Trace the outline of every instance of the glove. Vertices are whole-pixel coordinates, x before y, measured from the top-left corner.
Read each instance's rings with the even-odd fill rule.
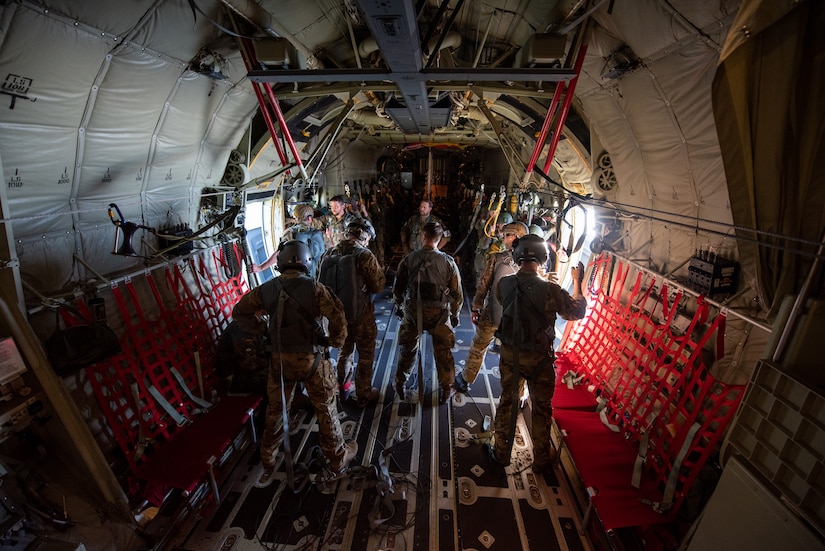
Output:
[[[400,320],[404,320],[404,312],[402,307],[397,305],[396,304],[395,313],[396,317]]]
[[[459,320],[459,316],[457,315],[451,315],[450,320],[451,324],[453,328],[458,327],[460,322]]]
[[[585,275],[585,268],[582,262],[579,262],[577,266],[578,270],[578,279],[579,283],[582,283]]]

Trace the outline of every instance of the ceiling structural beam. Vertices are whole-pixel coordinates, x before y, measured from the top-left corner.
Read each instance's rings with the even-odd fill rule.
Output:
[[[524,81],[565,82],[577,76],[573,68],[511,68],[493,69],[483,68],[479,69],[461,68],[432,68],[415,72],[397,72],[384,69],[341,69],[295,70],[280,69],[266,70],[250,70],[247,75],[252,82],[284,83],[303,82],[323,83],[385,81],[390,80],[400,86],[401,82],[409,83],[416,82],[443,85],[443,81],[457,81],[456,88],[460,82],[471,86],[475,83],[488,82]]]
[[[399,88],[393,83],[385,83],[368,85],[337,83],[326,86],[313,85],[300,88],[291,87],[275,89],[275,96],[279,99],[317,97],[346,93],[352,96],[363,90],[387,92],[397,92]],[[518,85],[509,86],[502,83],[477,83],[471,87],[467,82],[465,87],[460,83],[438,83],[430,87],[430,92],[449,92],[459,90],[472,90],[480,94],[492,94],[507,95],[517,97],[527,96],[533,99],[540,98],[550,99],[554,92],[546,91],[539,92],[537,87],[528,88]]]
[[[417,132],[430,133],[432,129],[426,80],[418,77],[423,67],[423,63],[419,32],[413,3],[406,0],[359,0],[358,3],[364,15],[364,21],[377,45],[385,62],[394,76],[393,80],[397,85],[404,102],[405,112],[399,109],[395,113],[394,121],[407,133]]]
[[[430,68],[443,39],[444,33],[432,52],[428,52],[430,62],[425,67],[415,8],[410,0],[356,0],[364,16],[364,21],[386,67],[378,68],[297,70],[283,69],[249,71],[247,76],[252,82],[292,84],[296,90],[299,83],[322,83],[337,86],[350,82],[358,84],[351,89],[371,89],[370,83],[383,84],[394,83],[397,89],[384,106],[384,111],[405,134],[431,134],[437,129],[448,125],[453,107],[450,102],[430,98],[430,89],[436,86],[450,85],[452,90],[465,90],[483,83],[491,83],[502,87],[515,82],[566,82],[575,77],[573,69],[527,68]],[[448,23],[444,29],[445,34],[464,1],[458,0]],[[450,0],[444,0],[439,11],[443,16]]]

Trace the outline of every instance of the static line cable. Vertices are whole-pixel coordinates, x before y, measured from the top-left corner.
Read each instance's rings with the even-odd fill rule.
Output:
[[[536,166],[535,172],[554,185],[588,205],[614,211],[615,212],[690,229],[696,231],[697,229],[705,233],[721,236],[733,240],[751,243],[756,245],[814,258],[820,258],[821,255],[779,245],[768,243],[757,239],[706,228],[698,228],[694,225],[697,221],[739,231],[748,232],[760,236],[771,237],[779,240],[796,242],[804,245],[819,246],[819,242],[797,237],[788,236],[724,222],[720,222],[667,212],[655,209],[596,199],[589,195],[582,195],[568,189],[548,176]],[[658,217],[648,213],[662,214],[687,219],[694,223],[689,223]],[[638,209],[634,211],[626,209]]]
[[[758,235],[780,239],[818,247],[820,243],[812,240],[779,234],[767,231],[724,222],[717,221],[664,211],[648,207],[643,207],[631,205],[601,199],[587,198],[595,206],[600,206],[628,214],[642,216],[634,212],[614,208],[613,205],[629,209],[636,209],[643,211],[683,218],[692,221],[721,226],[731,229],[753,233]],[[703,231],[711,231],[691,225],[691,228]]]

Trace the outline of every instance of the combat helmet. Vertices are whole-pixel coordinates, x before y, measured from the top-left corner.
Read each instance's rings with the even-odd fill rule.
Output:
[[[277,262],[277,267],[280,272],[291,269],[301,270],[309,274],[312,261],[313,260],[308,245],[298,240],[291,240],[281,244],[278,249]]]
[[[537,224],[531,224],[529,227],[529,232],[530,234],[538,236],[544,239],[545,235],[545,231]]]
[[[505,225],[502,229],[502,233],[506,234],[510,233],[514,235],[518,238],[522,237],[528,234],[528,228],[524,223],[520,222],[513,222]]]
[[[513,216],[508,212],[504,211],[500,212],[496,220],[496,225],[509,224],[513,222]]]
[[[300,223],[305,221],[307,217],[314,215],[314,210],[312,206],[308,204],[303,203],[295,206],[293,210],[293,217]]]
[[[368,242],[374,235],[374,231],[370,222],[364,219],[358,219],[350,222],[346,227],[346,234],[353,237],[358,241],[364,241]]]
[[[519,238],[514,241],[513,256],[513,260],[520,265],[525,261],[533,261],[542,266],[547,261],[548,255],[546,242],[540,237],[532,234],[528,234],[523,237]]]

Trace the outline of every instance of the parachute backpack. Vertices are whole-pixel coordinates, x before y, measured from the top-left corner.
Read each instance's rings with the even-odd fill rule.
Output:
[[[351,323],[360,319],[366,311],[369,297],[365,290],[365,285],[357,271],[357,263],[358,251],[363,247],[357,246],[351,251],[345,254],[340,254],[333,249],[323,257],[318,268],[318,278],[319,282],[329,287],[341,301],[343,305],[347,321]]]

